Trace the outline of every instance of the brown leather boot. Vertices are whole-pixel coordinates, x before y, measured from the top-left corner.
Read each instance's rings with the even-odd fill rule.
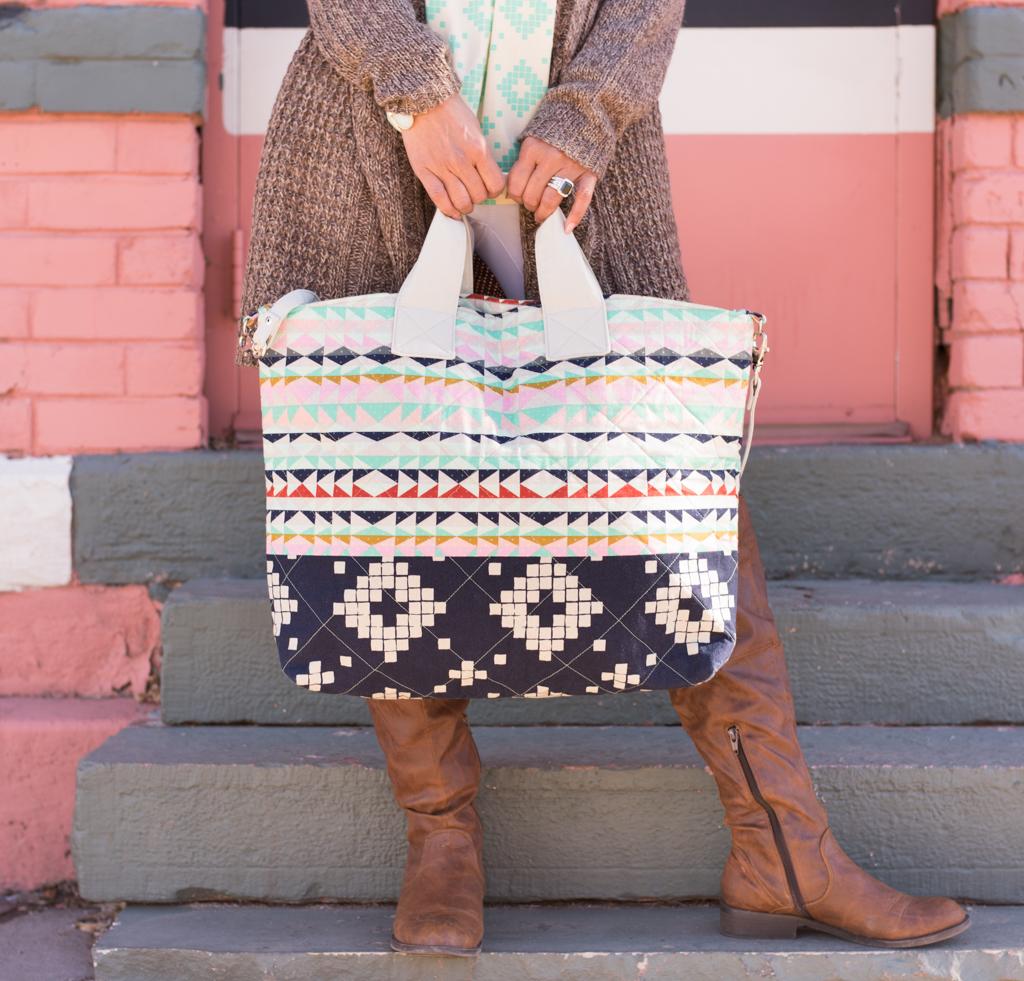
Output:
[[[861,944],[884,947],[920,947],[955,936],[970,925],[966,911],[950,898],[910,896],[887,886],[857,866],[842,849],[831,832],[826,811],[817,798],[797,736],[792,695],[781,642],[768,601],[763,568],[748,510],[741,496],[739,516],[739,558],[737,610],[737,643],[731,658],[713,679],[696,687],[672,689],[669,694],[678,716],[714,775],[733,841],[721,881],[721,930],[725,935],[762,938],[793,938],[801,928],[828,933]]]
[[[384,752],[395,798],[407,815],[408,848],[405,871],[393,925],[392,948],[404,952],[472,956],[479,953],[483,934],[483,901],[485,885],[482,857],[482,827],[474,805],[480,777],[480,760],[466,716],[468,700],[426,699],[368,700],[377,736]]]

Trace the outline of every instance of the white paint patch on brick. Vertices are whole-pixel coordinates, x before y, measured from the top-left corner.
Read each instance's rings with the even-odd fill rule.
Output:
[[[0,591],[15,591],[27,587],[55,586],[69,584],[72,574],[72,502],[69,482],[72,460],[70,456],[10,458],[0,454]]]

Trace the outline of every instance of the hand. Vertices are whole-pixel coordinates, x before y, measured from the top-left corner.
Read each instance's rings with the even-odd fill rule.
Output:
[[[417,116],[412,127],[401,134],[412,169],[439,210],[456,220],[472,212],[475,204],[499,195],[505,187],[504,176],[490,152],[476,116],[459,93],[444,102]]]
[[[598,178],[596,173],[587,169],[560,150],[536,137],[528,136],[522,141],[519,156],[508,175],[508,195],[533,212],[537,223],[544,221],[561,205],[562,196],[546,184],[554,176],[567,177],[575,182],[572,206],[566,220],[565,230],[568,234],[577,226],[589,209]]]

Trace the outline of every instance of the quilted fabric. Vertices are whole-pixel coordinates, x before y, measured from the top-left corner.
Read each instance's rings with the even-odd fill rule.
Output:
[[[453,360],[399,357],[389,350],[396,295],[378,294],[303,305],[286,318],[259,364],[266,478],[267,587],[282,667],[294,683],[315,691],[376,697],[541,697],[673,687],[705,681],[727,660],[734,642],[738,466],[755,323],[750,312],[620,294],[607,299],[612,351],[603,357],[547,361],[539,307],[475,296],[460,299]]]

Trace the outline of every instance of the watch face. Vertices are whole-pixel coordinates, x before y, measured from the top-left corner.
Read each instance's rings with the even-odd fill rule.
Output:
[[[413,116],[408,113],[394,112],[388,111],[387,116],[392,125],[399,130],[407,130],[413,125]]]

